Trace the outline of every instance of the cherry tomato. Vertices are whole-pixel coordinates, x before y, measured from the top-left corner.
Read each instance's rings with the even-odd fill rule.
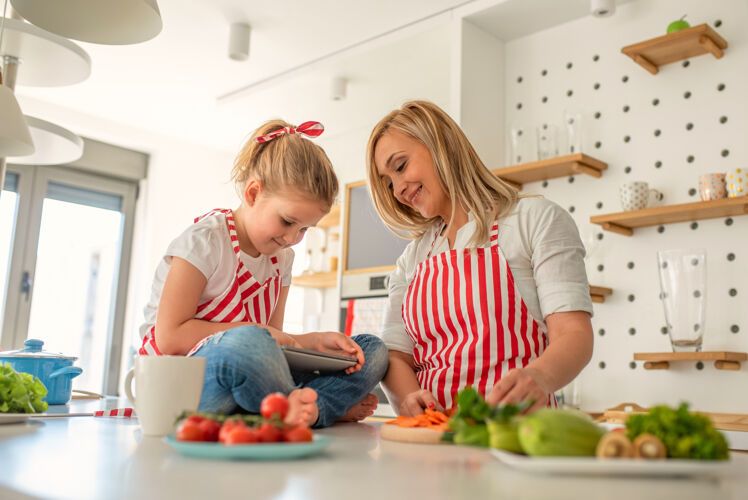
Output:
[[[198,424],[202,422],[207,419],[206,418],[202,416],[195,414],[189,416],[184,420],[186,421],[193,422],[197,424]]]
[[[203,440],[206,441],[214,442],[218,441],[221,425],[217,422],[213,420],[209,419],[205,419],[197,425],[203,433]]]
[[[313,440],[313,435],[312,430],[305,426],[298,426],[290,429],[285,432],[285,440],[289,442],[307,442]]]
[[[181,423],[177,429],[176,436],[177,440],[184,441],[204,441],[204,435],[203,431],[200,427],[200,424],[196,423],[193,421],[186,420]]]
[[[281,420],[285,419],[287,413],[289,409],[289,403],[285,395],[281,393],[273,393],[268,395],[261,401],[260,412],[263,417],[267,419],[273,418],[273,416],[277,414]]]
[[[246,426],[236,426],[229,431],[224,442],[223,443],[227,445],[234,445],[239,444],[256,443],[260,440],[257,431]]]
[[[229,419],[224,422],[219,431],[218,438],[218,442],[225,443],[229,433],[234,429],[238,427],[247,427],[246,423],[242,420],[238,419]]]
[[[273,425],[267,422],[260,425],[257,430],[258,437],[260,442],[270,443],[273,442],[278,442],[282,441],[283,435],[282,431],[277,428]]]

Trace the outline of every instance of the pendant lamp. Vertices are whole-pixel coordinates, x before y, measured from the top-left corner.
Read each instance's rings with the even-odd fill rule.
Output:
[[[7,162],[25,165],[63,165],[79,159],[83,155],[84,144],[82,139],[76,134],[65,128],[42,119],[27,115],[25,119],[31,134],[36,150],[33,154],[17,158],[9,157]]]
[[[87,42],[112,45],[122,45],[144,42],[156,36],[162,30],[162,21],[156,0],[11,0],[12,6],[20,15],[31,23],[43,29],[64,37]]]
[[[0,125],[0,157],[31,155],[35,150],[34,144],[28,127],[14,94],[11,89],[0,83]]]

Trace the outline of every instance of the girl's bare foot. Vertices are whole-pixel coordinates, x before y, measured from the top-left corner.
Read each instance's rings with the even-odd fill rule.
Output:
[[[319,413],[318,407],[316,402],[317,398],[317,392],[310,388],[301,388],[293,390],[288,396],[289,409],[284,421],[286,424],[293,425],[305,424],[311,427],[317,421]]]
[[[356,422],[362,420],[367,417],[372,415],[378,404],[378,397],[373,394],[368,394],[368,395],[348,411],[344,416],[337,420],[339,422]]]

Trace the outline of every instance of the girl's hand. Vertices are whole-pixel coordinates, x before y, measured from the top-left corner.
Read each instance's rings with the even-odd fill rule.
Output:
[[[322,352],[357,358],[357,364],[346,369],[344,373],[349,374],[360,370],[365,361],[363,352],[359,345],[350,338],[338,332],[314,332],[303,335],[305,347]]]
[[[534,404],[524,412],[527,414],[547,406],[550,391],[545,388],[545,384],[540,373],[532,368],[526,368],[516,368],[510,371],[500,379],[499,383],[494,386],[486,398],[487,402],[492,405],[514,403],[518,403],[525,400],[534,400]]]
[[[279,346],[286,346],[300,348],[304,347],[298,342],[295,335],[291,335],[274,328],[267,328],[268,331],[273,338]]]
[[[409,393],[403,400],[400,406],[399,415],[410,417],[424,413],[424,409],[427,408],[439,411],[445,411],[431,392],[420,388],[420,390]]]

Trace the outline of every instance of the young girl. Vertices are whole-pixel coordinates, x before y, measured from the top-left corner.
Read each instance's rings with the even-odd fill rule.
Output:
[[[583,258],[584,252],[575,224],[567,212],[554,203],[538,197],[522,197],[485,167],[461,129],[446,113],[430,102],[412,101],[384,117],[373,129],[367,149],[367,174],[373,200],[379,215],[392,230],[411,234],[415,240],[403,252],[389,281],[389,303],[383,337],[390,351],[390,366],[383,383],[391,403],[403,415],[421,414],[426,407],[452,407],[457,391],[468,385],[476,386],[491,404],[535,400],[532,410],[555,403],[552,393],[572,380],[590,360],[593,340],[590,319],[592,310]]]
[[[302,136],[317,137],[324,129],[319,122],[307,122],[297,127],[281,121],[271,121],[256,130],[237,156],[232,174],[242,203],[236,210],[216,209],[200,217],[170,244],[155,273],[151,299],[145,309],[145,322],[139,330],[143,339],[140,355],[183,355],[204,357],[207,361],[200,411],[230,413],[240,411],[259,413],[261,400],[269,393],[280,392],[288,395],[290,406],[287,423],[304,423],[318,427],[329,426],[337,420],[359,420],[371,414],[377,403],[376,396],[369,394],[384,375],[388,362],[386,349],[377,337],[363,334],[349,339],[338,332],[317,332],[300,335],[283,333],[283,320],[294,254],[290,247],[300,242],[308,228],[314,226],[330,209],[338,190],[338,181],[328,158],[322,149]],[[356,357],[359,363],[343,372],[322,376],[290,371],[281,349],[285,345]]]

